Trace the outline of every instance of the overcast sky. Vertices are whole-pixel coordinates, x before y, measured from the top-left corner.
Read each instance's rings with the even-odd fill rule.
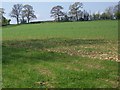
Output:
[[[69,8],[69,5],[73,4],[75,2],[2,2],[2,6],[5,10],[5,13],[7,14],[3,15],[7,18],[12,20],[11,23],[16,23],[16,19],[10,17],[9,14],[11,11],[14,4],[19,4],[17,3],[22,4],[24,4],[22,5],[27,4],[32,5],[35,12],[35,14],[37,17],[38,18],[34,21],[47,20],[51,20],[54,18],[50,17],[50,11],[53,6],[59,5],[63,6],[64,10],[62,11],[67,12]],[[91,11],[91,13],[94,13],[100,11],[98,12],[103,12],[106,8],[110,6],[114,6],[117,5],[117,2],[82,2],[84,6],[83,5],[83,9],[84,9],[89,12]]]

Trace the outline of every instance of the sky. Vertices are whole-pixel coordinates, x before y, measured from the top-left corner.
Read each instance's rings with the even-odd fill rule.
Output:
[[[59,5],[63,6],[64,9],[63,10],[64,12],[68,12],[69,8],[70,5],[74,3],[75,2],[22,2],[18,1],[20,2],[2,2],[2,8],[6,9],[5,10],[5,12],[4,16],[9,19],[11,19],[11,24],[15,24],[16,23],[16,19],[15,18],[11,18],[9,15],[11,11],[14,4],[19,4],[17,3],[22,4],[24,5],[27,4],[32,5],[35,12],[36,17],[37,15],[37,19],[32,21],[38,21],[49,20],[53,20],[52,16],[51,18],[50,16],[50,12],[52,8],[53,7]],[[83,4],[83,9],[89,12],[91,11],[91,13],[95,13],[99,11],[99,12],[103,12],[106,8],[110,6],[114,6],[117,5],[117,2],[82,2]]]

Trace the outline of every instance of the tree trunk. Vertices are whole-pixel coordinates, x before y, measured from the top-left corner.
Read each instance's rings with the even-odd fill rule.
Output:
[[[28,18],[28,22],[29,24],[29,20]]]
[[[78,16],[76,11],[76,16],[78,22]]]
[[[27,21],[29,24],[29,17],[27,17]]]
[[[17,24],[19,24],[19,20],[17,16]]]
[[[58,23],[60,21],[59,14],[58,16]]]

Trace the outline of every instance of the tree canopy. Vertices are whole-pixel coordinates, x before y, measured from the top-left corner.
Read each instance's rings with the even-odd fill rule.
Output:
[[[22,11],[23,5],[21,4],[15,4],[14,6],[13,4],[12,12],[11,10],[10,16],[14,18],[16,18],[17,22],[18,25],[19,23],[19,19]]]
[[[60,16],[63,16],[64,14],[62,11],[63,7],[58,5],[59,6],[54,6],[51,10],[51,17],[55,17],[54,18],[58,20],[56,21],[60,21]]]

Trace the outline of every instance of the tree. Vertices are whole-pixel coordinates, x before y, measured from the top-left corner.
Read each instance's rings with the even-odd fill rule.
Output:
[[[116,19],[120,19],[120,1],[117,3],[119,4],[114,7],[114,11]]]
[[[107,15],[105,12],[100,15],[100,19],[103,20],[109,19],[108,13]]]
[[[56,21],[60,21],[60,16],[63,16],[64,14],[62,11],[63,7],[58,5],[59,6],[54,6],[51,10],[51,17],[55,17],[54,18],[58,20]]]
[[[108,7],[105,11],[106,15],[107,13],[108,19],[113,19],[114,17],[114,7],[110,6],[112,7]]]
[[[10,16],[14,18],[16,18],[17,22],[17,24],[19,24],[19,20],[22,10],[23,7],[22,4],[15,4],[14,6],[13,4],[12,12],[11,10]]]
[[[83,15],[84,13],[84,20],[87,21],[89,20],[89,13],[88,12],[84,10]]]
[[[2,26],[2,22],[4,11],[4,9],[2,8],[0,8],[0,26]]]
[[[22,18],[26,17],[27,19],[28,24],[30,20],[37,18],[35,14],[33,13],[36,11],[34,11],[32,6],[27,4],[23,6],[23,12],[22,10],[23,15]]]
[[[27,20],[25,18],[25,12],[23,10],[21,14],[21,19],[20,20],[22,24],[27,22]]]
[[[10,24],[11,19],[6,19],[3,15],[2,18],[2,26],[5,26]],[[1,25],[0,24],[0,26],[1,26]]]
[[[74,4],[70,5],[69,9],[70,11],[69,10],[69,15],[73,16],[71,17],[76,17],[77,22],[79,19],[78,15],[79,16],[78,14],[81,12],[80,8],[83,8],[83,4],[79,2],[75,2]]]
[[[6,12],[4,12],[4,8],[0,8],[0,15],[2,15]]]
[[[10,24],[11,19],[10,21],[10,19],[7,19],[2,15],[6,13],[5,12],[4,8],[0,8],[0,26],[4,26]]]
[[[63,12],[63,16],[61,17],[61,21],[65,22],[69,21],[69,16],[68,18],[67,12],[65,12],[67,13]]]
[[[95,13],[93,13],[93,19],[96,20],[100,20],[100,16],[101,16],[99,12]]]

